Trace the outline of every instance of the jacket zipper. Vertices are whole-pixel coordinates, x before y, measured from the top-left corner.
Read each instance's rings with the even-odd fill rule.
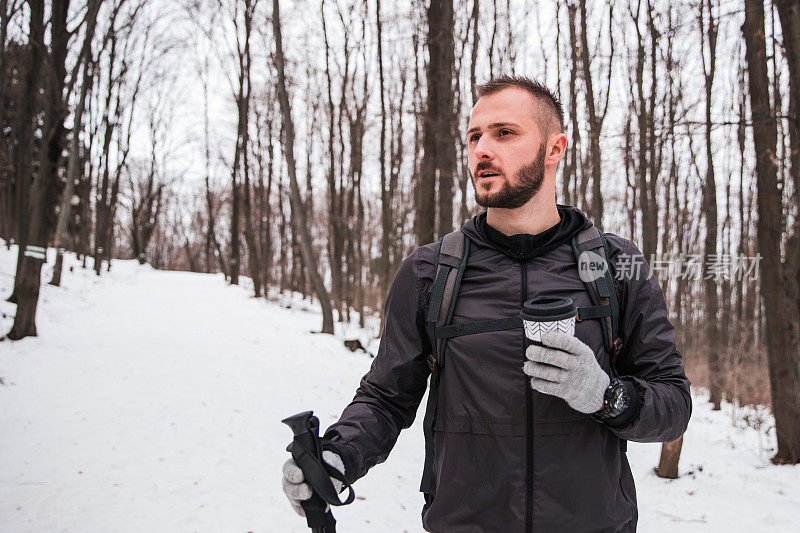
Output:
[[[526,499],[526,533],[532,533],[533,529],[533,476],[534,464],[533,451],[534,451],[532,391],[527,376],[524,380],[526,403]],[[523,261],[521,264],[522,298],[521,305],[523,306],[528,297],[527,268],[527,263]],[[524,329],[524,327],[522,332],[523,344],[523,363],[524,361],[524,352],[528,344]]]

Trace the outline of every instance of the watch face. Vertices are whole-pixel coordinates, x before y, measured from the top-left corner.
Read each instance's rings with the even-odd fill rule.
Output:
[[[623,410],[627,406],[628,400],[627,389],[621,384],[613,390],[611,399],[610,406],[614,411],[619,412]]]

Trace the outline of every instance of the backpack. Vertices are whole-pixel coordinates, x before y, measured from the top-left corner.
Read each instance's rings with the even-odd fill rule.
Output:
[[[426,359],[431,372],[430,386],[423,427],[425,442],[425,460],[420,491],[429,494],[433,469],[433,427],[436,410],[441,372],[444,366],[447,340],[454,337],[484,332],[522,328],[522,319],[517,316],[450,325],[464,271],[469,257],[470,240],[460,229],[446,235],[439,240],[434,265],[434,280],[426,313],[426,330],[433,351]],[[582,278],[593,305],[578,308],[577,321],[592,319],[601,319],[604,346],[610,357],[612,376],[616,376],[616,358],[624,348],[619,332],[619,303],[617,298],[616,283],[608,259],[610,254],[606,240],[601,231],[594,225],[579,231],[573,238],[571,245],[580,272],[590,272],[599,269],[603,274],[595,279]],[[592,252],[591,256],[584,252]]]

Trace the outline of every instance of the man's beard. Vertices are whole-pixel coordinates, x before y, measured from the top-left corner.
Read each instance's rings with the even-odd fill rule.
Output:
[[[542,144],[536,157],[531,163],[520,168],[515,175],[516,184],[512,185],[507,178],[500,190],[495,193],[490,194],[477,186],[475,177],[471,174],[471,178],[477,204],[483,207],[490,208],[514,209],[525,205],[541,188],[544,178],[545,142]],[[492,166],[479,163],[476,168],[476,174],[481,171]]]

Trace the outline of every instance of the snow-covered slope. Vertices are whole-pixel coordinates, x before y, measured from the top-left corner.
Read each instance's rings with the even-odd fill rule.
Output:
[[[280,489],[280,471],[291,435],[281,418],[312,408],[326,428],[349,401],[372,359],[360,352],[351,353],[342,346],[342,331],[335,337],[310,333],[320,328],[320,314],[311,305],[295,300],[292,308],[250,297],[246,288],[227,286],[221,276],[157,271],[128,261],[115,261],[111,272],[98,278],[90,270],[65,271],[61,288],[43,285],[38,317],[39,337],[0,345],[0,532],[45,531],[102,532],[307,532],[304,520],[293,514]],[[768,462],[775,437],[771,418],[762,411],[734,411],[731,405],[716,413],[700,394],[684,441],[680,479],[669,481],[654,476],[660,445],[630,443],[628,455],[636,478],[640,512],[639,531],[800,531],[800,467],[775,467]],[[359,500],[334,512],[342,532],[419,532],[423,499],[417,491],[423,458],[422,412],[413,427],[402,434],[390,458],[355,485]],[[0,298],[10,294],[15,253],[0,249]],[[743,423],[742,415],[764,419],[759,431]],[[13,314],[14,306],[0,300],[0,310]],[[4,334],[12,325],[7,318],[0,326]]]

